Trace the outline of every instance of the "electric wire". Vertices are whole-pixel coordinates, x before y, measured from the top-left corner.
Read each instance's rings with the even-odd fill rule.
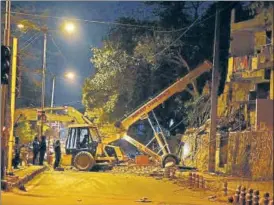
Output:
[[[57,44],[53,37],[53,35],[50,35],[51,38],[54,45],[57,49],[63,58],[66,64],[68,62],[67,58],[65,56],[58,45]]]
[[[20,15],[36,17],[45,18],[50,18],[66,20],[77,21],[82,21],[88,23],[94,23],[111,25],[115,25],[128,27],[137,28],[145,28],[153,31],[159,33],[172,33],[179,32],[185,30],[189,28],[189,26],[186,26],[178,29],[164,30],[156,30],[160,28],[163,29],[162,27],[149,26],[143,25],[132,24],[115,22],[111,22],[94,20],[90,20],[78,18],[71,18],[56,16],[48,15],[32,14],[21,12],[11,12],[11,13]],[[216,14],[214,14],[200,21],[199,23],[202,23],[214,17],[215,17]],[[228,6],[220,10],[219,13],[223,11],[232,5],[230,3]],[[203,16],[202,14],[201,17]]]
[[[39,35],[37,36],[33,39],[26,45],[22,48],[19,50],[22,51],[32,44],[34,41],[38,39]],[[38,34],[39,34],[39,33],[38,32]]]
[[[78,18],[71,18],[56,16],[48,15],[32,14],[21,12],[9,12],[11,13],[20,15],[29,16],[44,18],[50,18],[66,20],[77,21],[82,21],[88,23],[109,24],[107,25],[117,25],[131,27],[140,28],[144,28],[148,29],[153,30],[153,27],[155,30],[155,27],[147,26],[143,25],[131,24],[115,22],[100,21],[96,20],[90,20]],[[168,32],[174,32],[169,30],[168,30]],[[158,28],[157,26],[156,28]],[[162,32],[164,32],[163,30]]]

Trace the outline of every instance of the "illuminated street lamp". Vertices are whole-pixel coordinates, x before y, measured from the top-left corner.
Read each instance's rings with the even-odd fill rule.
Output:
[[[75,26],[72,22],[69,22],[65,23],[64,29],[66,29],[64,30],[70,34],[75,32]]]
[[[71,72],[67,72],[65,75],[66,78],[72,80],[74,80],[75,76],[75,73]]]
[[[20,29],[24,29],[25,26],[23,24],[19,24],[16,26]]]

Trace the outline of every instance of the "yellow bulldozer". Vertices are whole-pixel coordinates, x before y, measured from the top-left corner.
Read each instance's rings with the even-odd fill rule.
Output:
[[[68,135],[66,138],[65,149],[65,153],[62,153],[62,157],[61,164],[65,166],[73,166],[82,171],[87,171],[92,169],[96,165],[111,164],[116,163],[123,162],[127,160],[127,158],[119,147],[108,144],[103,143],[99,132],[97,127],[87,118],[75,108],[71,107],[63,106],[65,107],[44,108],[45,113],[47,122],[59,122],[68,123]],[[30,121],[39,122],[37,114],[41,109],[33,108],[26,108],[22,109],[16,109],[15,116],[17,123],[25,121]]]

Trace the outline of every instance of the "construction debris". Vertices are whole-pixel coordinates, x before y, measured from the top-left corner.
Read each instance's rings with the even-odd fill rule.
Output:
[[[144,197],[140,199],[135,202],[140,202],[144,203],[153,202],[146,197]]]

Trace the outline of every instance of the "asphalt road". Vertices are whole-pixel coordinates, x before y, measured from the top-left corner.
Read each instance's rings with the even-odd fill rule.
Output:
[[[199,192],[195,192],[188,189],[180,187],[172,182],[167,180],[159,180],[149,177],[136,176],[123,174],[101,173],[67,171],[65,172],[47,171],[34,179],[25,186],[27,191],[24,192],[17,190],[7,193],[1,193],[1,205],[85,205],[131,205],[146,204],[169,205],[220,204],[216,202],[212,202],[208,200],[208,193]],[[144,203],[142,202],[135,202],[143,197],[147,197],[151,202]]]

